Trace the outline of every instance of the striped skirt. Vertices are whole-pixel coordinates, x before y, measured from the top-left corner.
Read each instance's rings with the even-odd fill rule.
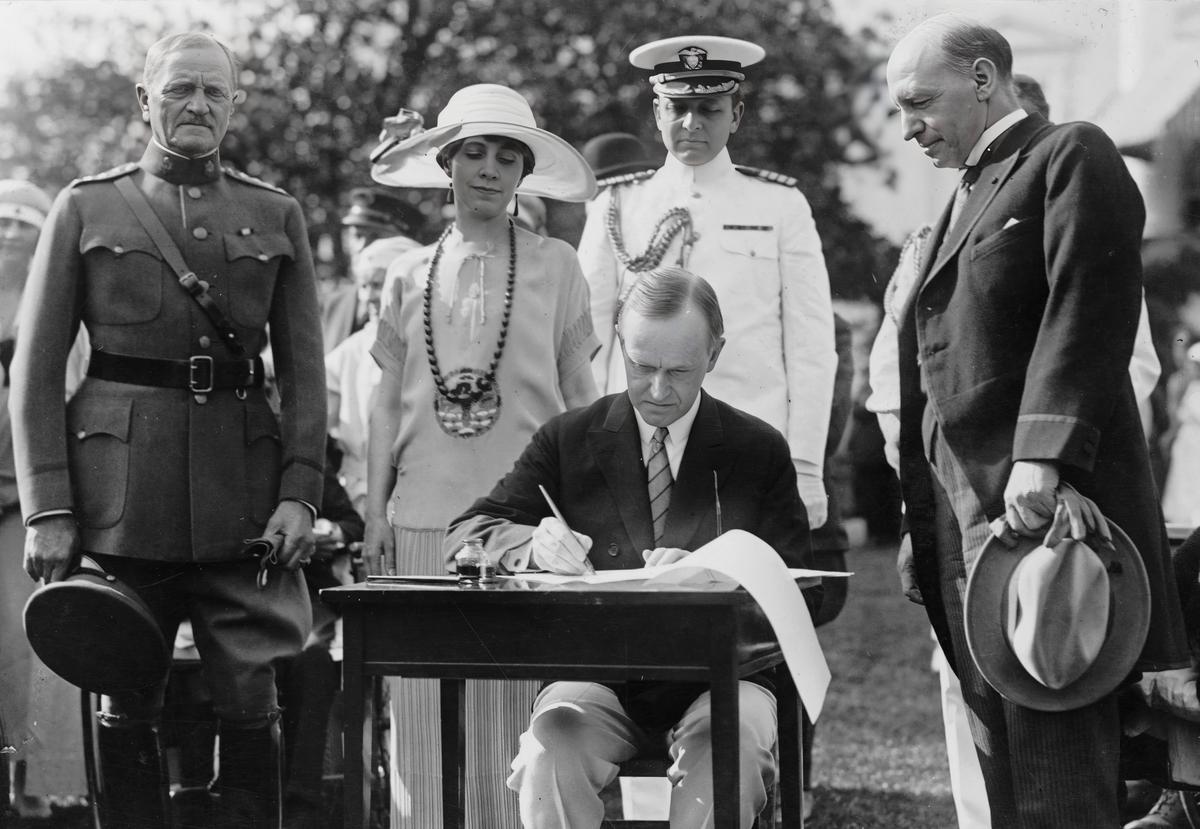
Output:
[[[517,752],[519,736],[526,729],[539,684],[535,681],[469,680],[466,684],[466,812],[468,829],[520,829],[517,795],[505,786],[511,763]],[[425,829],[442,825],[441,790],[440,708],[437,680],[393,678],[388,680],[390,723],[389,736],[391,804],[391,824],[392,828]],[[395,528],[399,572],[409,574],[433,574],[445,572],[445,558],[442,551],[444,531]]]

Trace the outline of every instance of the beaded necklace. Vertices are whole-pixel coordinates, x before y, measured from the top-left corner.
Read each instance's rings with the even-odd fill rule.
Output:
[[[658,266],[675,237],[685,230],[679,263],[682,267],[686,252],[694,240],[692,232],[692,220],[687,207],[674,207],[667,211],[658,221],[651,235],[646,250],[636,256],[632,256],[627,252],[620,226],[619,189],[613,188],[606,215],[606,227],[615,255],[630,272],[642,272],[650,270]]]
[[[489,430],[499,418],[501,400],[495,374],[506,342],[512,307],[516,273],[516,240],[514,222],[508,220],[509,260],[503,310],[497,344],[487,370],[463,367],[443,377],[434,344],[432,312],[433,294],[446,240],[454,226],[449,226],[440,237],[431,260],[424,293],[423,320],[426,350],[437,394],[434,400],[434,406],[439,425],[449,435],[465,438],[477,436]]]

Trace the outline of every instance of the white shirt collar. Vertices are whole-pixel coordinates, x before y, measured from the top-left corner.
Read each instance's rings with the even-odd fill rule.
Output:
[[[690,408],[675,421],[667,426],[669,440],[667,444],[668,454],[671,460],[672,473],[677,475],[679,461],[686,446],[700,404],[701,394],[697,393],[696,398]],[[644,455],[644,460],[649,458],[647,448],[656,431],[656,427],[648,424],[634,406],[634,411]]]
[[[714,158],[702,165],[687,165],[669,153],[658,175],[670,182],[685,186],[711,184],[734,172],[734,166],[727,148],[723,148]]]
[[[152,135],[151,142],[162,151],[174,157],[189,160],[193,160],[192,158],[177,152],[165,146],[155,138]],[[195,158],[206,158],[217,153],[219,148],[215,148],[215,149],[203,155]]]
[[[964,163],[964,167],[970,167],[978,164],[983,153],[991,143],[1010,127],[1027,117],[1027,112],[1021,107],[1004,116],[986,129],[979,138],[968,155]]]

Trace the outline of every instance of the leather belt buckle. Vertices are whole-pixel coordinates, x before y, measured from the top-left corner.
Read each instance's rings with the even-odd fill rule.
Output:
[[[189,370],[188,389],[195,394],[206,394],[212,392],[214,387],[214,361],[212,357],[207,355],[194,355],[189,358]]]

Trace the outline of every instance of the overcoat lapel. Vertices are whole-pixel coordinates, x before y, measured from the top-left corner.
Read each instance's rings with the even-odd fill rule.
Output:
[[[614,399],[601,426],[590,430],[588,436],[590,447],[616,505],[622,521],[635,551],[653,548],[653,530],[649,503],[645,465],[641,455],[641,444],[631,402],[626,394],[621,394]]]
[[[715,534],[715,517],[719,485],[727,479],[734,460],[725,439],[723,427],[716,405],[712,398],[702,391],[701,401],[680,466],[678,477],[674,484],[661,546],[693,550],[710,540]]]
[[[990,161],[984,165],[958,220],[946,237],[946,230],[951,208],[947,206],[931,238],[943,240],[941,244],[931,248],[929,260],[918,283],[919,287],[910,294],[910,299],[915,297],[927,283],[941,274],[951,260],[955,258],[972,230],[1018,165],[1026,146],[1047,122],[1037,114],[1026,117],[997,139],[997,144]]]

